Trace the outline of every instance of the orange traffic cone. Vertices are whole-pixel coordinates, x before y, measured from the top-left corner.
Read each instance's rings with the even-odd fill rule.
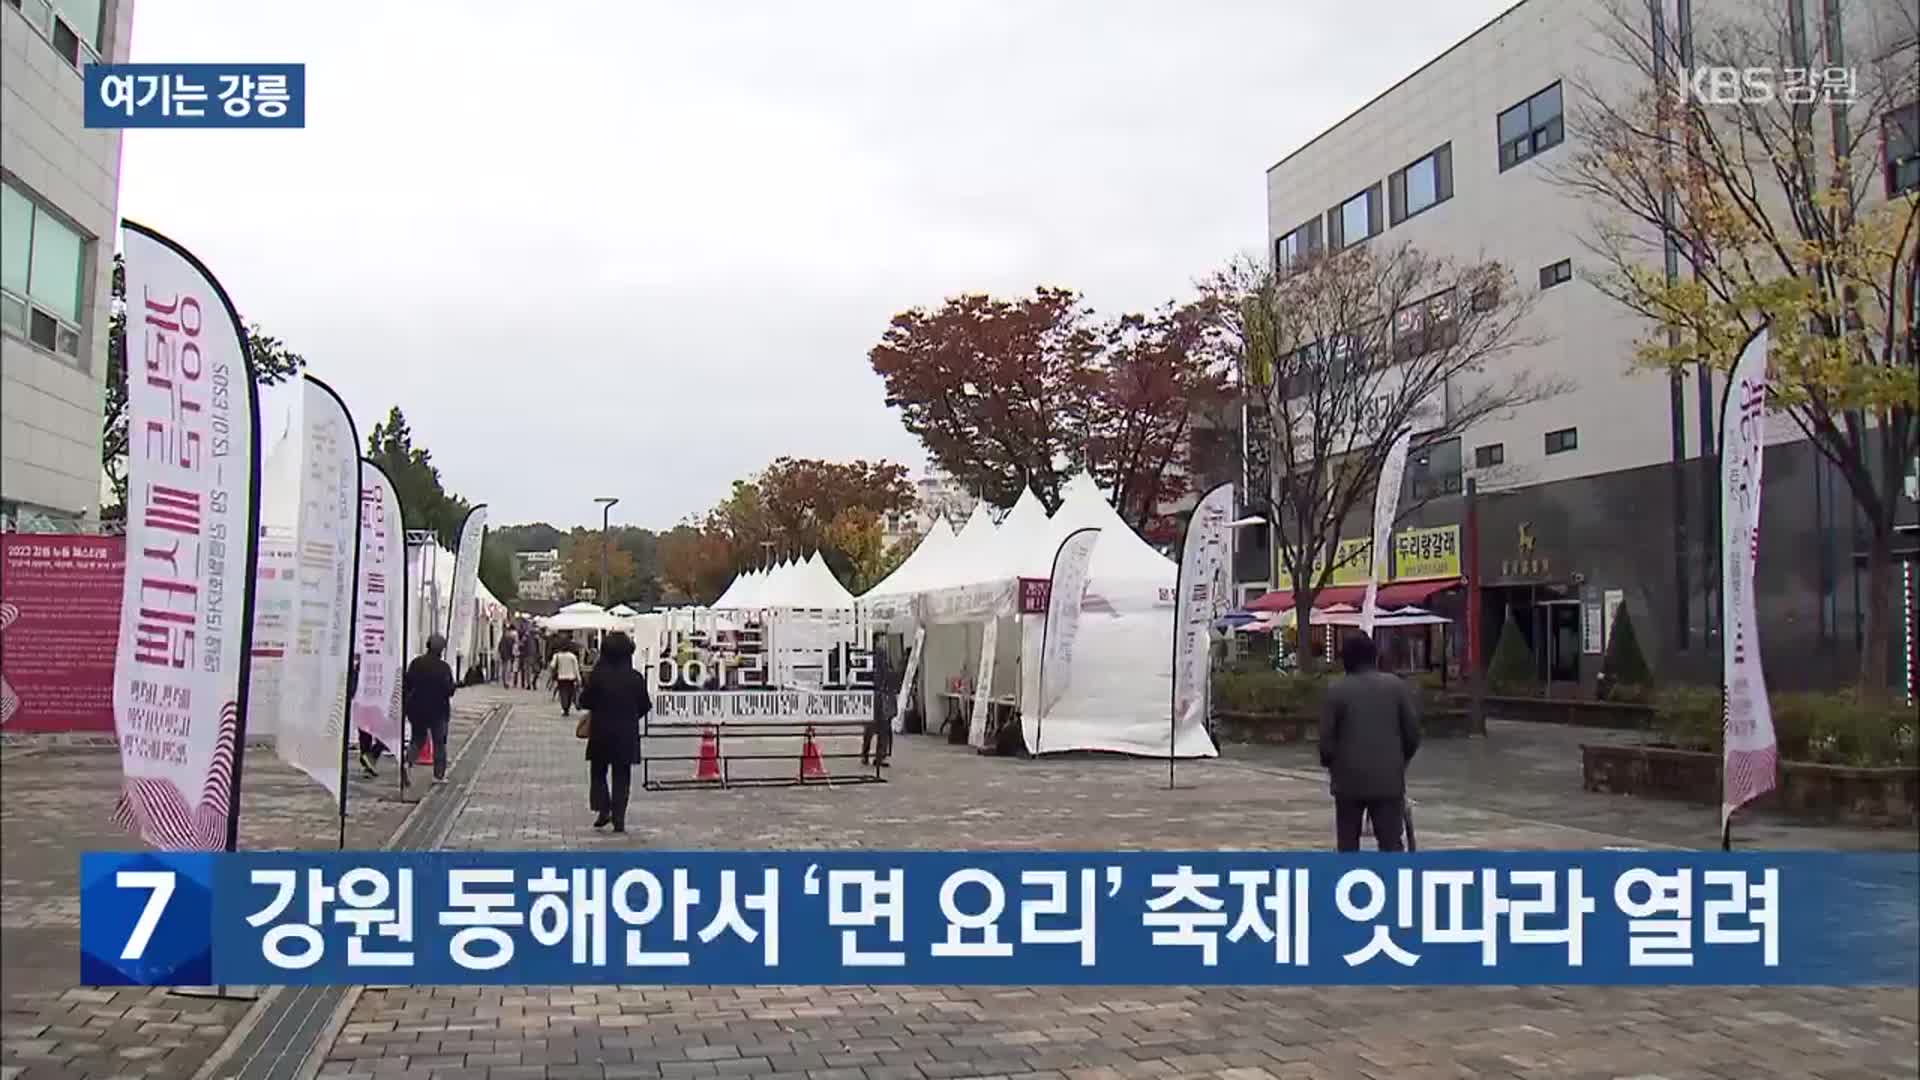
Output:
[[[800,764],[800,776],[803,781],[828,778],[820,750],[815,740],[815,730],[810,724],[806,729]]]
[[[420,755],[417,764],[424,766],[430,766],[434,764],[432,743],[429,739],[422,743],[420,750]]]
[[[717,730],[710,726],[704,730],[700,748],[696,775],[695,779],[699,781],[718,781],[721,776],[719,763]]]

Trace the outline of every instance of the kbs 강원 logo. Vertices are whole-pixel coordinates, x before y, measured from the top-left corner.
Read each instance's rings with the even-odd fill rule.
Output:
[[[1682,95],[1695,103],[1706,105],[1756,105],[1782,102],[1792,105],[1850,105],[1856,103],[1857,74],[1853,68],[1788,68],[1707,66],[1693,69],[1682,87]]]

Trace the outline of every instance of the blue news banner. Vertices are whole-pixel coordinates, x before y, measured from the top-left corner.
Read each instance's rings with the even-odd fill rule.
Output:
[[[246,853],[228,854],[85,853],[81,862],[83,985],[470,984],[1174,984],[1681,984],[1920,985],[1920,857],[1913,854],[1527,853],[1436,852],[1394,856],[1309,853],[627,852],[587,853]]]
[[[85,101],[83,117],[86,128],[301,128],[305,126],[305,64],[161,64],[139,63],[135,64],[88,64],[84,74]]]

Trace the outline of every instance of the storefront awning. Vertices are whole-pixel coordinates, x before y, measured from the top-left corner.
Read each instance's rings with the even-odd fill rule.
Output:
[[[1381,610],[1425,604],[1433,595],[1461,585],[1459,577],[1432,580],[1388,583],[1380,586],[1376,599],[1376,607]],[[1356,607],[1364,602],[1366,590],[1364,585],[1329,586],[1319,591],[1315,599],[1316,610],[1342,603]],[[1246,605],[1250,611],[1288,611],[1294,607],[1294,594],[1285,590],[1268,593]]]

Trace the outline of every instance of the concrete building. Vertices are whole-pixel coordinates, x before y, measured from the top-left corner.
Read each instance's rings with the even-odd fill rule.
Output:
[[[83,124],[83,68],[87,63],[127,61],[132,17],[132,0],[9,0],[0,6],[0,346],[0,506],[8,521],[55,528],[88,528],[97,524],[102,491],[101,430],[111,302],[111,270],[117,232],[121,138],[118,130],[87,130]]]
[[[1628,372],[1633,348],[1648,326],[1593,287],[1601,268],[1583,245],[1592,210],[1549,181],[1550,164],[1568,153],[1566,115],[1588,89],[1605,100],[1645,89],[1645,75],[1606,51],[1601,34],[1608,6],[1585,0],[1524,0],[1268,169],[1268,245],[1276,261],[1359,243],[1402,245],[1463,260],[1497,259],[1537,295],[1533,329],[1547,339],[1501,362],[1571,383],[1569,391],[1477,425],[1460,439],[1419,448],[1409,466],[1410,482],[1432,498],[1406,526],[1458,531],[1465,520],[1465,481],[1476,479],[1485,653],[1510,613],[1528,637],[1545,677],[1571,681],[1592,679],[1613,610],[1626,605],[1657,669],[1706,677],[1718,663],[1715,524],[1718,468],[1701,439],[1717,422],[1720,380]],[[1792,681],[1845,678],[1858,656],[1863,575],[1848,496],[1836,474],[1781,416],[1768,434],[1762,613],[1770,628],[1765,649]],[[1914,139],[1920,123],[1911,104],[1894,116],[1855,118],[1887,129],[1886,195],[1906,190],[1920,171]],[[1878,40],[1900,0],[1846,4],[1850,48],[1861,56],[1914,50],[1912,42]],[[1236,571],[1245,599],[1273,586],[1272,544],[1257,530],[1242,530]],[[1819,22],[1820,0],[1670,0],[1666,18],[1721,4],[1771,4]],[[1462,614],[1463,595],[1440,591],[1432,600]],[[1348,537],[1367,535],[1363,521],[1349,524]]]

